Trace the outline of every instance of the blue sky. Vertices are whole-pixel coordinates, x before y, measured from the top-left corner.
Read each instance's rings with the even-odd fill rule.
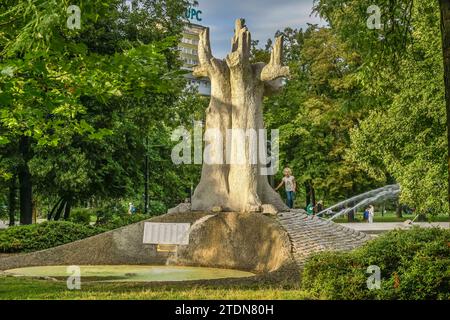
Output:
[[[199,4],[197,9],[203,12],[201,16],[202,21],[198,23],[195,19],[191,21],[211,28],[211,43],[214,56],[218,58],[224,58],[230,49],[231,39],[233,35],[234,23],[235,19],[240,18],[245,18],[248,27],[252,34],[252,39],[260,40],[260,45],[264,46],[268,38],[273,38],[276,31],[284,29],[285,27],[300,28],[305,28],[308,23],[316,23],[320,25],[325,25],[325,22],[315,15],[311,15],[313,0],[208,0],[198,0]]]

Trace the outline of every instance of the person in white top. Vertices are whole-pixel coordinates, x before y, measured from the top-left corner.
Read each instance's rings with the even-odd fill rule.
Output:
[[[371,205],[369,206],[368,215],[368,221],[369,223],[373,223],[374,212],[374,208],[373,205]]]
[[[128,214],[131,215],[135,213],[135,208],[134,206],[131,202],[129,203]]]
[[[287,199],[287,204],[289,208],[293,208],[294,206],[294,194],[296,191],[296,183],[295,178],[292,174],[292,170],[289,168],[285,168],[283,171],[284,176],[282,180],[275,190],[276,192],[284,183]]]

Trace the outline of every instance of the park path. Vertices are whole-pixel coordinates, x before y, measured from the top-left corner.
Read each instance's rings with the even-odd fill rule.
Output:
[[[342,251],[349,251],[362,245],[372,237],[364,233],[320,218],[315,216],[309,216],[302,210],[292,210],[289,212],[278,213],[277,217],[281,225],[287,232],[292,245],[292,254],[298,266],[302,268],[307,258],[314,253],[327,250]]]
[[[409,224],[404,222],[377,222],[372,224],[368,223],[343,223],[339,224],[355,230],[370,234],[377,234],[389,231],[396,229],[407,229],[413,226],[418,226],[422,228],[426,228],[437,227],[449,229],[450,227],[450,222],[414,222],[413,224]]]

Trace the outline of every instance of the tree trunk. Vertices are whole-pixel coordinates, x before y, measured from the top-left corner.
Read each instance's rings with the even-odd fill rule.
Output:
[[[263,87],[253,75],[253,70],[250,60],[250,53],[251,41],[250,34],[241,19],[236,22],[235,35],[232,42],[233,46],[232,52],[228,55],[226,61],[230,71],[230,81],[232,97],[231,103],[232,117],[232,127],[231,146],[229,183],[230,189],[230,205],[240,211],[258,211],[262,202],[257,192],[258,184],[258,160],[254,161],[254,157],[257,153],[254,148],[259,144],[255,141],[256,145],[249,140],[255,138],[254,132],[248,130],[258,130],[257,123],[257,118],[262,108],[261,103],[263,96]]]
[[[305,208],[311,203],[311,190],[310,190],[308,181],[306,181],[305,184],[305,192],[306,198],[305,196],[306,201]]]
[[[16,202],[16,198],[17,188],[16,181],[16,177],[14,174],[10,182],[9,191],[9,226],[14,226],[15,224],[15,220]]]
[[[64,220],[68,220],[70,216],[72,201],[71,197],[68,197],[66,201],[66,204],[64,208]]]
[[[38,215],[37,206],[38,208],[36,200],[33,200],[32,203],[32,223],[37,223],[37,219]]]
[[[232,51],[225,61],[216,59],[212,56],[208,28],[200,34],[199,49],[199,56],[200,66],[194,69],[194,76],[205,76],[210,77],[212,90],[210,106],[207,110],[206,130],[213,130],[217,134],[206,134],[205,157],[208,152],[211,158],[224,161],[212,164],[204,163],[201,180],[195,191],[192,202],[192,210],[209,210],[215,206],[221,206],[224,210],[240,212],[260,212],[262,204],[272,204],[279,210],[286,210],[287,206],[269,184],[267,174],[262,173],[267,165],[261,157],[267,147],[266,138],[260,136],[259,129],[264,129],[262,110],[262,99],[265,94],[275,91],[280,85],[279,78],[288,75],[288,68],[281,66],[282,46],[282,39],[278,38],[269,64],[250,64],[250,57],[251,38],[243,20],[239,18],[236,22],[235,34],[232,44]],[[217,139],[215,135],[220,135],[224,140]],[[222,158],[219,154],[226,155]]]
[[[348,221],[349,222],[353,222],[355,220],[354,217],[354,210],[352,210],[347,213]]]
[[[354,222],[355,218],[355,210],[350,210],[347,214],[348,222]],[[354,203],[350,204],[350,207],[353,207],[354,205]]]
[[[316,204],[315,190],[310,179],[304,183],[305,187],[306,195],[306,206],[309,206],[307,205],[312,204],[315,208]]]
[[[313,187],[312,181],[309,181],[311,196],[312,205],[315,207],[316,205],[316,199],[314,185]]]
[[[205,155],[207,154],[208,159],[204,159],[200,181],[196,188],[192,197],[192,210],[196,211],[209,210],[213,207],[221,207],[225,210],[232,210],[228,203],[229,186],[228,182],[229,166],[226,162],[224,155],[226,155],[226,146],[225,139],[227,136],[227,130],[231,128],[231,90],[229,82],[229,70],[226,64],[223,60],[215,59],[212,55],[209,36],[209,29],[206,29],[200,36],[198,51],[199,56],[200,66],[194,69],[194,75],[198,77],[209,77],[211,81],[211,98],[209,106],[206,110],[205,139]]]
[[[64,211],[66,206],[66,202],[64,198],[63,200],[60,204],[55,214],[54,219],[56,221],[60,220],[62,212]]]
[[[145,139],[145,149],[144,170],[144,176],[145,180],[144,183],[144,214],[148,214],[149,212],[149,143],[148,134]],[[70,210],[70,205],[69,207],[69,212]]]
[[[450,1],[446,0],[440,0],[441,26],[442,43],[443,51],[444,71],[445,91],[446,109],[447,119],[447,130],[448,152],[448,196],[449,210],[450,208]],[[450,209],[449,212],[450,215]]]
[[[402,213],[403,209],[402,206],[398,200],[396,203],[396,217],[398,218],[402,218]]]
[[[58,207],[63,200],[63,198],[60,198],[53,207],[51,211],[49,212],[47,216],[47,220],[49,220],[49,221],[53,219],[55,212]]]
[[[32,184],[31,175],[29,170],[28,163],[30,156],[30,138],[25,136],[20,138],[19,146],[22,157],[22,163],[18,167],[18,172],[20,200],[20,223],[23,225],[32,224]]]

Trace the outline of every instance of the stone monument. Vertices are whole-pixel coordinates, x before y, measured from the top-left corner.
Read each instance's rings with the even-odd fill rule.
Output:
[[[194,193],[191,206],[186,202],[170,210],[168,214],[156,217],[85,239],[41,251],[0,257],[0,271],[21,267],[71,265],[176,265],[230,268],[250,271],[260,275],[267,274],[267,280],[274,281],[279,276],[290,281],[298,281],[298,268],[302,268],[307,258],[313,253],[325,250],[350,250],[361,245],[371,237],[364,234],[318,217],[306,215],[303,210],[288,210],[280,197],[270,186],[266,175],[261,174],[260,169],[267,165],[259,158],[255,161],[250,146],[251,141],[245,140],[243,148],[238,136],[232,134],[229,145],[225,146],[220,139],[205,134],[206,146],[214,157],[219,158],[230,150],[229,158],[242,157],[245,161],[238,163],[231,161],[203,164],[201,180]],[[232,41],[232,51],[224,61],[212,57],[208,29],[200,35],[199,50],[200,65],[194,69],[194,75],[211,78],[212,92],[210,104],[206,111],[206,129],[213,129],[223,137],[228,137],[228,130],[244,131],[250,129],[255,130],[264,129],[262,109],[263,96],[277,91],[282,85],[282,78],[288,76],[289,70],[282,65],[282,38],[276,39],[269,64],[250,62],[251,36],[242,18],[236,21],[235,34]],[[176,250],[158,250],[159,244],[176,245]],[[259,138],[257,142],[265,150],[267,141]],[[261,211],[275,215],[276,219],[257,213]],[[261,278],[254,278],[259,283]]]
[[[212,87],[210,104],[206,111],[206,119],[205,130],[211,129],[229,139],[225,144],[221,139],[205,136],[205,147],[214,157],[219,158],[223,155],[227,155],[225,159],[217,164],[203,163],[201,179],[193,195],[191,210],[196,211],[211,211],[220,207],[223,211],[244,212],[260,212],[263,205],[271,205],[277,210],[282,211],[288,209],[280,197],[272,188],[268,182],[267,175],[260,174],[260,169],[266,165],[260,158],[251,152],[253,146],[266,151],[266,138],[257,137],[257,146],[250,145],[251,141],[245,139],[243,144],[238,133],[252,129],[257,132],[264,128],[262,102],[264,96],[278,91],[282,86],[282,78],[289,76],[289,68],[282,65],[283,43],[282,36],[276,39],[269,64],[250,62],[251,36],[246,26],[244,19],[238,19],[235,24],[235,32],[232,42],[232,52],[223,60],[217,59],[212,55],[208,28],[200,34],[200,39],[198,47],[199,64],[194,70],[194,76],[210,78]],[[238,163],[232,159],[241,159]]]

